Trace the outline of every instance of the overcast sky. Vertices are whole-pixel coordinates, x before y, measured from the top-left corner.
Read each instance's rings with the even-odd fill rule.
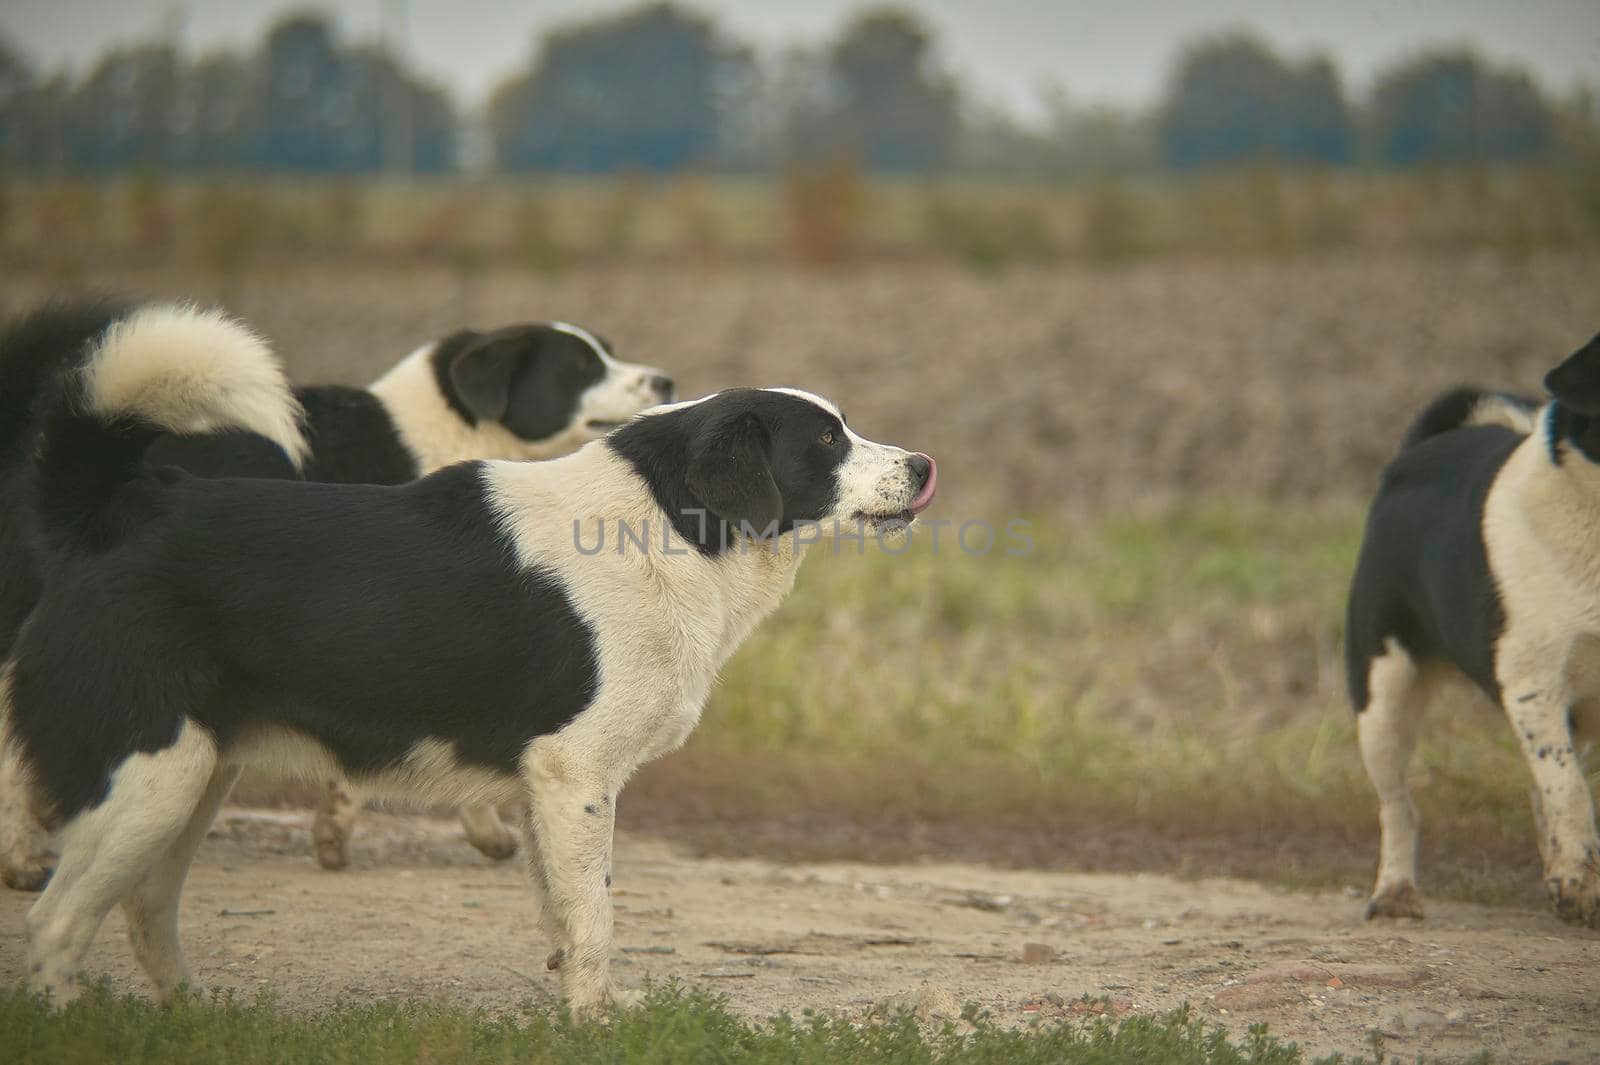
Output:
[[[1550,89],[1564,93],[1581,80],[1600,84],[1600,0],[1168,0],[910,0],[938,32],[943,58],[978,96],[1033,114],[1041,84],[1059,84],[1078,100],[1140,106],[1157,99],[1176,47],[1195,35],[1231,27],[1250,26],[1292,56],[1320,48],[1336,56],[1351,88],[1362,92],[1377,69],[1428,44],[1468,43],[1490,57],[1526,66]],[[406,50],[414,63],[469,105],[481,102],[494,83],[528,61],[537,32],[562,22],[636,6],[635,0],[221,0],[0,0],[0,29],[44,67],[82,70],[104,47],[177,32],[190,50],[249,46],[283,13],[313,7],[329,12],[342,36],[375,38],[386,13],[404,12]],[[862,4],[859,0],[690,0],[688,6],[715,14],[727,33],[769,51],[791,42],[823,42]]]

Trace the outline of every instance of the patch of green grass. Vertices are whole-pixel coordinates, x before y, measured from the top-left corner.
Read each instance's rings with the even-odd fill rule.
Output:
[[[1020,758],[1046,754],[1054,764],[1088,770],[1085,747],[1125,736],[1141,744],[1232,738],[1241,722],[1220,713],[1269,698],[1246,656],[1331,656],[1338,636],[1339,603],[1355,549],[1356,530],[1350,516],[1257,507],[1209,510],[1031,528],[1032,553],[1008,555],[1003,535],[987,555],[960,551],[948,529],[938,550],[920,533],[902,554],[819,547],[783,608],[760,629],[727,669],[705,717],[702,734],[715,741],[864,752],[901,747],[906,740],[943,744],[929,753],[942,759],[974,749]],[[1312,660],[1300,681],[1318,701],[1337,695]],[[1148,688],[1148,705],[1128,707],[1129,688]],[[1149,725],[1161,733],[1153,737],[1128,725]]]
[[[348,1006],[313,1016],[282,1013],[265,997],[249,1005],[226,997],[210,1002],[186,1001],[162,1010],[136,998],[115,996],[102,986],[59,1013],[19,989],[0,991],[0,1041],[10,1062],[182,1065],[189,1063],[336,1065],[472,1062],[690,1064],[728,1062],[840,1065],[854,1062],[929,1065],[1142,1063],[1156,1065],[1298,1065],[1304,1057],[1296,1046],[1273,1039],[1258,1025],[1237,1041],[1179,1009],[1168,1015],[1006,1029],[970,1009],[963,1023],[930,1030],[905,1011],[863,1022],[822,1015],[780,1015],[762,1023],[748,1023],[730,1014],[724,998],[671,986],[653,991],[640,1007],[616,1011],[602,1021],[580,1022],[530,1006],[519,1015],[503,1016],[416,1002]]]

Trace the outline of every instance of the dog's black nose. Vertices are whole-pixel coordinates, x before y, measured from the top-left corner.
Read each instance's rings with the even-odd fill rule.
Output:
[[[663,374],[651,376],[650,386],[660,398],[662,402],[668,402],[672,400],[674,392],[674,382],[671,377]]]
[[[929,457],[920,453],[914,453],[907,460],[916,485],[920,488],[926,484],[932,468],[932,462]]]

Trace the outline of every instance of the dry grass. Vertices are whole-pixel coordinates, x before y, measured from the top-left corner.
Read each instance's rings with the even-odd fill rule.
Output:
[[[1434,391],[1462,380],[1535,391],[1545,369],[1591,336],[1600,322],[1599,253],[1575,252],[1512,260],[1488,254],[1331,255],[1301,262],[1161,261],[1110,271],[1056,266],[985,276],[954,267],[859,268],[829,273],[763,268],[593,269],[552,275],[534,271],[313,267],[226,274],[122,269],[99,264],[85,283],[146,293],[224,301],[271,337],[300,380],[368,381],[417,344],[460,326],[552,317],[593,323],[629,356],[672,368],[687,395],[735,384],[800,384],[841,399],[862,431],[929,450],[945,469],[943,510],[947,515],[1055,519],[1225,498],[1295,502],[1364,499],[1406,422]],[[48,276],[17,270],[8,274],[0,308],[20,307],[58,289]]]
[[[841,399],[861,431],[935,453],[945,470],[935,518],[1033,519],[1039,550],[1027,559],[959,554],[815,558],[792,599],[733,662],[690,747],[642,773],[624,801],[624,821],[664,825],[709,847],[894,857],[937,851],[1019,861],[1263,875],[1296,882],[1366,884],[1376,822],[1339,686],[1340,607],[1365,496],[1409,416],[1434,390],[1463,379],[1525,390],[1600,324],[1593,252],[1502,255],[1348,253],[1285,262],[1208,259],[1131,263],[1113,271],[1052,265],[985,275],[952,266],[863,267],[829,273],[723,266],[569,270],[313,268],[166,273],[96,263],[90,280],[101,286],[225,301],[273,338],[301,379],[368,380],[415,344],[462,324],[559,317],[597,325],[627,354],[672,368],[690,395],[731,384],[801,384]],[[1435,715],[1416,771],[1426,826],[1424,889],[1474,898],[1537,897],[1524,772],[1495,716],[1462,703]],[[13,308],[53,289],[48,275],[13,274],[3,298]],[[689,232],[705,202],[684,205]]]
[[[465,270],[494,266],[554,271],[610,264],[731,262],[833,267],[852,262],[954,262],[985,270],[1044,262],[1096,267],[1170,257],[1303,258],[1341,249],[1382,254],[1409,251],[1530,253],[1600,247],[1600,179],[1593,166],[1510,170],[1473,169],[1397,174],[1285,171],[1269,166],[1188,178],[1101,179],[1080,183],[1007,184],[958,179],[870,179],[840,160],[769,181],[684,175],[668,178],[387,180],[133,177],[102,181],[0,177],[0,260],[74,280],[92,264],[179,265],[225,271],[307,262],[453,264]]]
[[[788,254],[795,262],[810,266],[835,266],[861,254],[868,189],[859,172],[845,160],[835,160],[812,168],[798,169],[786,176],[783,186],[783,204]]]

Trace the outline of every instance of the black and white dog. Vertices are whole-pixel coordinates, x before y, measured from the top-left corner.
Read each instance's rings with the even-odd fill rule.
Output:
[[[679,746],[694,727],[718,669],[790,589],[807,545],[840,524],[870,532],[908,523],[933,500],[937,474],[930,458],[860,438],[831,403],[800,391],[739,389],[643,412],[606,438],[552,462],[464,462],[398,488],[197,477],[143,462],[141,448],[158,435],[234,428],[259,434],[304,461],[295,401],[266,351],[191,314],[135,316],[108,334],[45,412],[34,464],[32,511],[45,550],[44,589],[0,676],[0,716],[35,807],[63,828],[60,866],[28,917],[31,984],[62,1002],[76,994],[75,976],[108,909],[123,904],[135,953],[165,999],[189,978],[176,935],[183,877],[228,786],[245,763],[298,774],[345,776],[376,791],[460,802],[527,802],[522,841],[564,996],[577,1009],[608,1000],[612,913],[608,884],[617,793],[637,766]],[[199,347],[209,360],[178,357]]]
[[[1553,401],[1541,409],[1531,401],[1465,389],[1443,395],[1420,416],[1384,476],[1370,513],[1347,608],[1347,669],[1364,762],[1379,797],[1382,838],[1379,873],[1366,916],[1422,917],[1415,875],[1417,817],[1406,779],[1430,683],[1445,673],[1462,674],[1504,709],[1534,777],[1533,802],[1547,889],[1561,918],[1600,928],[1600,848],[1590,791],[1577,750],[1600,731],[1600,336],[1545,377]]]
[[[302,473],[308,479],[339,483],[400,484],[457,461],[484,458],[543,459],[569,453],[649,406],[671,400],[672,380],[653,367],[621,362],[595,334],[565,323],[517,325],[488,332],[461,331],[416,350],[369,389],[319,385],[295,390],[305,415],[309,448]],[[26,457],[25,439],[31,405],[53,373],[134,315],[172,312],[102,300],[49,304],[0,331],[0,656],[39,595],[37,565],[25,535],[26,512],[21,506]],[[153,465],[170,464],[204,476],[294,477],[298,474],[279,448],[258,435],[225,433],[198,437],[168,437],[152,445],[148,457]],[[15,889],[40,890],[49,876],[48,836],[25,810],[0,758],[0,879]],[[345,781],[331,782],[313,828],[318,860],[329,869],[348,865],[349,842],[359,806]],[[516,839],[491,807],[466,807],[461,814],[470,841],[491,858],[510,857]],[[206,361],[210,353],[191,349],[191,356]]]

